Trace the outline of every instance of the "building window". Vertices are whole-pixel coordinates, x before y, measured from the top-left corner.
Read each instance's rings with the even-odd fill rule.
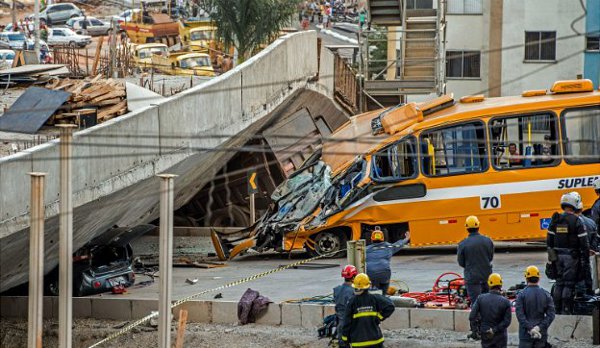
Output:
[[[525,61],[554,61],[556,58],[556,32],[529,32],[525,31]]]
[[[589,51],[600,51],[600,35],[598,36],[587,36],[586,39],[586,50]]]
[[[571,164],[590,163],[600,163],[600,143],[597,141],[600,137],[600,107],[592,107],[583,109],[569,110],[565,111],[562,116],[563,128],[563,140],[565,156],[566,161]]]
[[[482,5],[482,0],[448,0],[447,5],[447,14],[483,14]]]
[[[446,65],[446,76],[450,78],[480,78],[480,51],[447,51],[446,56],[447,56]]]
[[[406,5],[407,9],[433,9],[433,0],[407,0],[407,4]]]

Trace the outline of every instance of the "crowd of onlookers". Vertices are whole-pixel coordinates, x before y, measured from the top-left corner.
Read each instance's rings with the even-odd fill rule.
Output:
[[[311,23],[316,23],[320,24],[325,28],[331,27],[331,21],[349,21],[358,16],[360,12],[364,10],[365,5],[360,2],[362,1],[354,0],[345,1],[339,0],[307,0],[299,3],[298,18],[303,29],[307,29]]]

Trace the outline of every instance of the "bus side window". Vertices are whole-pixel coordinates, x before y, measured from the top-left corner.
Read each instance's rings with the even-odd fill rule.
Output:
[[[416,142],[414,137],[409,137],[411,138],[399,141],[379,151],[372,156],[372,178],[376,181],[383,181],[387,182],[398,181],[414,177],[417,175],[415,152],[415,144]]]
[[[485,127],[483,122],[471,122],[441,129],[423,132],[421,136],[422,169],[424,174],[428,176],[437,176],[483,172],[488,169],[485,132]]]
[[[600,163],[600,107],[570,110],[565,110],[562,115],[563,137],[563,143],[566,162],[570,164]]]
[[[490,129],[492,148],[492,161],[495,168],[500,169],[514,169],[555,165],[560,161],[557,144],[558,136],[556,117],[551,114],[528,115],[498,118],[491,119]]]

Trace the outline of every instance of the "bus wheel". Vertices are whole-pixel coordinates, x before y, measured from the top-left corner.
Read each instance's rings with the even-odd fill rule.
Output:
[[[338,253],[327,256],[330,257],[342,257],[345,255],[345,251],[340,251],[346,248],[346,243],[347,239],[345,233],[342,231],[330,230],[332,231],[324,231],[317,234],[314,238],[314,249],[308,248],[311,256],[316,256],[333,253],[334,252],[339,251]]]

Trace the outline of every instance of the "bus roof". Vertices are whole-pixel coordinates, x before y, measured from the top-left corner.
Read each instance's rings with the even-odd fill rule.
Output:
[[[371,131],[371,120],[387,109],[381,109],[354,116],[351,120],[331,135],[332,141],[326,141],[323,146],[323,160],[332,168],[332,172],[336,173],[351,163],[357,155],[371,153],[413,132],[446,124],[482,117],[521,113],[525,112],[556,108],[573,107],[589,105],[600,105],[600,90],[591,92],[551,94],[530,97],[516,96],[485,98],[481,102],[463,103],[458,102],[451,106],[442,109],[424,117],[423,121],[408,125],[404,130],[392,135],[385,133],[378,135],[373,135]],[[417,107],[422,107],[427,103],[418,103]]]

